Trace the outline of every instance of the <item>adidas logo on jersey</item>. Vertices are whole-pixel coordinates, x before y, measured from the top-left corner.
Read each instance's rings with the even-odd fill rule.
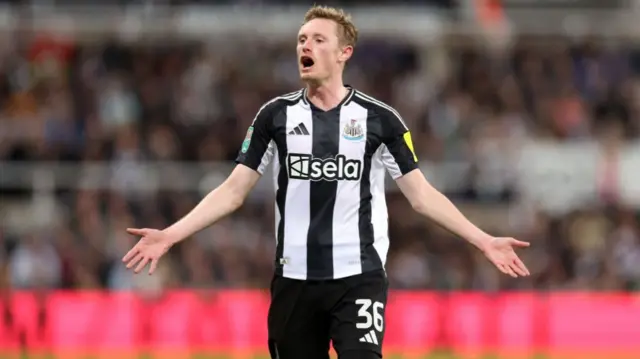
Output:
[[[300,124],[291,130],[288,134],[291,135],[308,135],[310,134],[307,129],[304,123],[300,123]]]
[[[315,158],[308,154],[298,154],[292,153],[288,155],[288,171],[290,179],[309,180],[316,181],[325,180],[329,181],[342,180],[356,181],[360,179],[362,166],[362,162],[358,160],[349,160],[343,155],[339,155],[334,158],[323,159]]]
[[[376,334],[374,330],[372,330],[364,336],[359,339],[360,342],[365,342],[378,345],[379,344],[377,339]]]

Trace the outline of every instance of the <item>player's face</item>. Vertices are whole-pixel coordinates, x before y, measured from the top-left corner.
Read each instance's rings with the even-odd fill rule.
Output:
[[[338,26],[334,21],[326,19],[315,19],[308,22],[301,27],[298,36],[297,54],[301,79],[306,82],[321,82],[332,76],[340,74],[346,61],[350,57],[352,49],[350,46],[341,46],[338,34]]]

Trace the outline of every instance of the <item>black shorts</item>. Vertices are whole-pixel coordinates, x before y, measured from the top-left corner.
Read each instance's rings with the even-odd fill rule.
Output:
[[[273,359],[327,359],[331,340],[339,358],[380,358],[385,326],[384,321],[388,290],[388,282],[385,271],[379,270],[341,279],[319,281],[309,280],[297,280],[276,276],[271,283],[271,303],[268,316],[269,350]]]

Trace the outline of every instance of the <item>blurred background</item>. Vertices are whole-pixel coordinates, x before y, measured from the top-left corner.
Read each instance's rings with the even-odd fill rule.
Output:
[[[299,89],[294,40],[308,2],[270,0],[91,1],[81,5],[71,1],[15,1],[0,1],[0,292],[72,293],[79,290],[138,291],[157,294],[172,290],[268,289],[274,256],[273,197],[270,175],[264,177],[244,207],[234,215],[171,250],[154,276],[131,276],[119,261],[136,240],[123,232],[128,226],[163,228],[180,218],[229,174],[247,128],[260,106],[272,97]],[[344,82],[397,108],[411,129],[422,168],[428,179],[451,198],[478,226],[495,235],[513,236],[533,243],[522,255],[533,275],[515,281],[496,272],[478,251],[415,215],[392,181],[388,181],[391,247],[387,267],[392,289],[433,294],[476,292],[500,294],[527,293],[605,292],[627,297],[640,289],[640,51],[639,1],[564,1],[347,0],[326,2],[350,10],[362,36],[347,69]],[[638,300],[630,317],[640,320]]]

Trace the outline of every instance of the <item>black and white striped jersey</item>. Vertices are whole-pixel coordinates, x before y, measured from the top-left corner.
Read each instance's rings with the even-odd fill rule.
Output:
[[[385,168],[395,180],[418,167],[409,131],[398,113],[391,107],[350,87],[349,93],[337,107],[328,111],[320,110],[308,101],[305,89],[275,98],[263,105],[249,128],[236,162],[249,167],[263,174],[268,164],[273,163],[276,198],[276,274],[293,279],[336,279],[384,268],[389,247],[387,210],[385,196]]]

